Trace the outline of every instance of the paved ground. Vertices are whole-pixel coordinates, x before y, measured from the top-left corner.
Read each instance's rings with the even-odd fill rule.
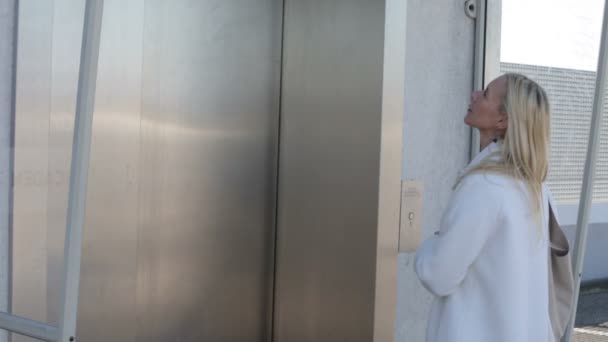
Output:
[[[574,342],[608,342],[608,284],[582,289],[578,305],[574,337]]]

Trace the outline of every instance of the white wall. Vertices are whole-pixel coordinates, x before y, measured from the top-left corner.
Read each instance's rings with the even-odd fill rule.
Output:
[[[403,139],[403,180],[418,180],[424,182],[423,239],[429,236],[438,228],[440,218],[449,198],[457,172],[468,163],[469,139],[469,129],[464,125],[463,120],[472,88],[474,35],[474,21],[464,14],[464,1],[448,2],[437,0],[407,0],[407,20],[405,113]],[[413,269],[414,253],[402,253],[399,257],[398,290],[395,341],[404,342],[423,342],[425,335],[426,321],[432,297],[419,283]],[[608,239],[608,227],[606,223],[607,207],[596,204],[590,218],[589,235],[582,282],[604,279],[608,276],[608,250],[604,244]],[[573,246],[574,242],[577,206],[559,206],[558,211],[565,231]]]
[[[586,251],[583,267],[582,282],[583,286],[590,283],[600,281],[605,283],[608,278],[608,248],[606,248],[608,241],[608,203],[604,202],[596,202],[592,204],[589,216],[589,221]],[[557,209],[560,222],[569,240],[572,250],[576,242],[576,227],[578,216],[579,204],[562,204],[557,206]]]
[[[9,296],[8,292],[9,274],[9,231],[10,199],[9,184],[11,168],[11,137],[13,92],[14,50],[15,4],[15,0],[2,0],[0,4],[0,76],[0,122],[0,311],[7,311]],[[6,336],[3,331],[0,335],[0,341],[6,341]]]
[[[463,123],[473,80],[474,21],[466,16],[464,10],[464,1],[422,0],[408,0],[407,11],[406,68],[403,175],[404,180],[420,180],[424,182],[423,237],[427,237],[438,228],[440,216],[447,203],[456,174],[468,162],[469,142],[469,130]],[[398,292],[395,341],[410,342],[424,341],[424,334],[431,296],[419,283],[412,269],[413,254],[401,254],[399,258]]]
[[[608,278],[608,250],[607,246],[608,238],[608,224],[604,223],[590,223],[588,229],[588,233],[586,251],[583,266],[583,272],[581,282],[583,286],[597,282],[605,283]],[[562,226],[573,250],[576,237],[576,225]]]

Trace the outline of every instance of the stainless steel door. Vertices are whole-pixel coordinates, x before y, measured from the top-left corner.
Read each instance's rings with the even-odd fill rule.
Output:
[[[328,1],[324,0],[285,0],[284,52],[281,119],[281,141],[277,254],[277,283],[275,313],[275,336],[279,342],[332,342],[336,341],[363,342],[373,341],[374,335],[378,202],[382,105],[382,86],[384,39],[384,1],[370,0]]]
[[[268,333],[266,324],[269,317],[273,254],[273,239],[280,62],[281,4],[274,0],[209,1],[157,1],[146,1],[143,41],[141,144],[140,148],[139,233],[137,288],[138,341],[266,341]]]
[[[374,0],[327,1],[319,0],[106,0],[100,52],[87,206],[78,327],[78,340],[131,342],[262,341],[293,342],[372,341],[378,333],[377,319],[394,315],[378,312],[379,258],[396,256],[396,249],[379,249],[379,197],[382,120],[385,2]],[[15,167],[13,298],[14,313],[52,322],[57,322],[71,142],[84,0],[20,0]],[[281,154],[279,159],[279,101],[281,108]],[[275,261],[275,214],[277,230],[277,256]],[[388,327],[382,333],[389,339],[392,333]]]
[[[78,328],[80,341],[220,341],[265,341],[269,340],[272,294],[275,206],[281,54],[282,2],[278,0],[136,0],[132,1],[106,0],[100,54],[87,207]],[[13,303],[15,313],[51,322],[57,321],[67,187],[83,6],[83,0],[57,0],[53,1],[21,0],[19,18],[18,90],[17,104]]]

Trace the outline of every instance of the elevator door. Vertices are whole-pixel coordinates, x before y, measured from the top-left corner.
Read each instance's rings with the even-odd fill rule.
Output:
[[[281,51],[282,0],[106,0],[102,28],[87,203],[78,324],[78,341],[156,342],[233,341],[269,341],[272,304]],[[13,278],[13,313],[53,323],[58,321],[68,180],[84,0],[19,1],[19,22],[16,113]],[[17,336],[14,341],[29,340]]]

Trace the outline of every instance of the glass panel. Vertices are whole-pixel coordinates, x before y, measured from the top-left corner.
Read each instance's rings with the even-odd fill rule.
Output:
[[[515,72],[527,75],[543,86],[548,94],[552,109],[551,165],[548,183],[556,202],[561,223],[573,246],[575,242],[577,218],[588,145],[600,41],[604,1],[600,0],[567,1],[563,0],[503,0],[500,51],[500,73]],[[608,258],[608,198],[608,102],[603,113],[602,131],[597,164],[595,170],[595,180],[581,290],[574,336],[574,341],[583,341],[605,336],[608,330],[608,266],[605,262]]]
[[[518,72],[527,75],[542,85],[548,93],[552,107],[552,166],[549,179],[549,185],[558,204],[577,204],[580,196],[592,108],[603,11],[603,1],[593,0],[572,1],[526,0],[503,0],[503,7],[501,53],[501,72]],[[596,195],[608,197],[608,183],[604,183],[602,189],[596,189]]]

